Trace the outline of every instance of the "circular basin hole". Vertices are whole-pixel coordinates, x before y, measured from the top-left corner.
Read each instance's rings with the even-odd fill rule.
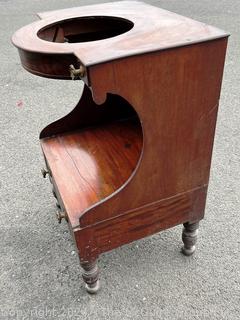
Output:
[[[126,32],[133,28],[134,24],[129,20],[117,17],[103,16],[90,16],[84,17],[63,20],[51,25],[49,25],[41,29],[38,33],[38,37],[44,40],[52,42],[63,43],[65,42],[72,43],[86,42],[100,40],[117,36]]]

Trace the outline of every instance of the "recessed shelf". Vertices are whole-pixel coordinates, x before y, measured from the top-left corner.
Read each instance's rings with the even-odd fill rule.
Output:
[[[41,139],[42,148],[49,168],[54,178],[54,182],[59,193],[71,224],[73,228],[79,225],[79,218],[86,209],[110,195],[119,188],[124,185],[135,169],[141,153],[142,147],[142,131],[139,122],[131,120],[125,120],[82,130],[61,134],[48,138]]]

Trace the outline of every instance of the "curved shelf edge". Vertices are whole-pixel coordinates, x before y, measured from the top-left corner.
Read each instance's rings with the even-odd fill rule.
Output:
[[[79,219],[83,214],[87,210],[93,205],[99,205],[103,200],[111,197],[122,190],[129,182],[135,174],[142,155],[143,141],[141,124],[135,111],[126,100],[117,95],[109,94],[105,103],[100,106],[95,104],[92,98],[91,91],[86,85],[80,100],[76,107],[66,116],[56,121],[49,125],[41,132],[40,136],[41,144],[48,168],[52,175],[56,192],[61,198],[65,210],[68,215],[72,228],[79,227]]]

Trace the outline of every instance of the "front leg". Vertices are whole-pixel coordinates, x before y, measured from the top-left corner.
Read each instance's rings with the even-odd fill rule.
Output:
[[[98,291],[100,287],[99,280],[99,271],[97,263],[97,260],[96,260],[92,262],[81,262],[81,265],[83,269],[83,273],[82,276],[85,283],[85,287],[87,291],[87,292],[92,294],[97,292]]]
[[[182,248],[182,253],[187,256],[189,256],[193,254],[196,248],[195,246],[197,239],[199,224],[199,222],[192,223],[188,222],[183,224],[184,227],[182,233],[182,240],[184,244],[184,245]]]

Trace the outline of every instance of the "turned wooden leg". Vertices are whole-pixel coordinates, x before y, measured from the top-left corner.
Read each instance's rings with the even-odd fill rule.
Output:
[[[183,224],[184,227],[182,233],[182,240],[184,244],[184,245],[182,248],[182,253],[187,256],[189,256],[193,254],[196,248],[195,246],[197,239],[199,224],[199,222],[194,223],[190,223],[188,222]]]
[[[83,272],[82,276],[85,283],[85,287],[88,293],[94,294],[95,293],[99,290],[100,286],[99,281],[99,271],[97,263],[97,260],[93,262],[83,263],[81,263],[82,269],[83,267]]]

